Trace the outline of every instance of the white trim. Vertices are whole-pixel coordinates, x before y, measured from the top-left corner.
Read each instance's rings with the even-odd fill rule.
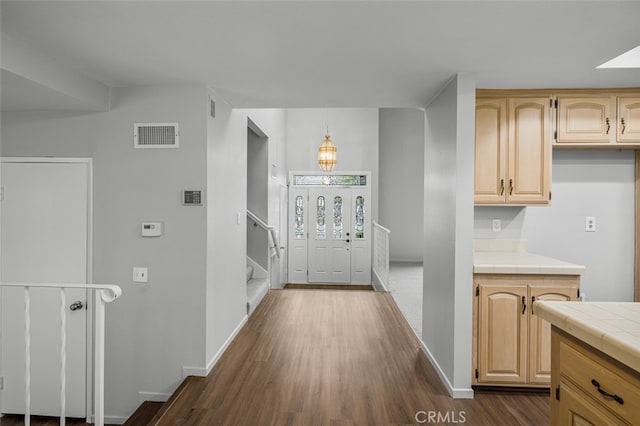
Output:
[[[377,272],[373,267],[372,269],[372,282],[373,286],[376,291],[382,291],[387,292],[389,291],[382,280]]]
[[[171,394],[167,393],[148,392],[140,391],[138,393],[138,407],[142,404],[147,401],[154,402],[166,402],[171,396]]]
[[[257,263],[251,257],[247,256],[247,260],[248,266],[252,266],[253,268],[253,273],[252,278],[255,279],[267,279],[269,278],[269,274],[267,270],[266,270]]]
[[[89,157],[0,157],[0,162],[5,163],[40,163],[83,164],[87,165],[87,216],[86,277],[87,284],[93,284],[93,160]],[[87,289],[86,296],[87,309],[86,312],[86,342],[87,346],[86,355],[86,371],[85,411],[87,423],[93,417],[92,411],[93,393],[93,340],[94,314],[93,299]]]
[[[128,417],[122,416],[110,416],[106,415],[105,414],[104,419],[105,424],[119,425],[123,425],[128,419]],[[92,415],[88,422],[89,423],[94,424],[93,417]]]
[[[207,364],[206,368],[196,367],[183,367],[183,379],[185,379],[189,376],[206,377],[211,372],[213,368],[219,360],[240,331],[248,321],[248,315],[245,315],[238,325],[230,335],[218,351]]]
[[[450,382],[446,375],[439,365],[437,361],[428,348],[422,339],[418,339],[420,343],[422,351],[424,352],[427,358],[431,363],[447,390],[451,397],[455,399],[474,399],[474,390],[471,388],[466,389],[464,388],[454,388]]]
[[[86,157],[0,157],[0,160],[4,163],[85,163],[92,164],[92,158]]]

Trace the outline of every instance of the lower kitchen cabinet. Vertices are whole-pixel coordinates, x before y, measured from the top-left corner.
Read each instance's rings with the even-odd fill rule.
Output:
[[[597,349],[554,327],[552,331],[552,348],[554,359],[554,366],[552,374],[552,386],[550,398],[552,425],[640,425],[640,373],[621,363]]]
[[[532,275],[474,274],[475,293],[474,302],[473,345],[474,349],[473,364],[473,385],[548,387],[550,383],[551,365],[550,357],[551,349],[551,327],[547,322],[536,316],[532,306],[535,300],[577,300],[579,287],[579,275]]]

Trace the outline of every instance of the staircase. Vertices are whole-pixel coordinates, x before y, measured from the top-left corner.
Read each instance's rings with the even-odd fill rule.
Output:
[[[251,315],[255,309],[267,293],[270,286],[269,278],[262,278],[254,277],[254,268],[248,264],[246,273],[247,287],[247,314]]]

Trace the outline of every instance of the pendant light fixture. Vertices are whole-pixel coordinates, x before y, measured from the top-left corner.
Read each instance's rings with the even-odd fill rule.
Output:
[[[320,146],[318,150],[318,163],[321,169],[325,172],[329,172],[333,170],[333,168],[337,162],[337,149],[336,147],[330,138],[329,133],[328,124],[327,126],[327,134],[325,135],[325,139]]]

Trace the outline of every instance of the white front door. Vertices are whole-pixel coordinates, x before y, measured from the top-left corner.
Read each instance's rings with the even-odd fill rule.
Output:
[[[87,283],[88,274],[89,184],[89,162],[13,162],[5,158],[2,165],[2,185],[4,189],[1,216],[1,241],[2,265],[0,278],[3,282],[60,283]],[[37,415],[59,416],[60,410],[60,290],[31,288],[31,413]],[[0,364],[4,378],[4,389],[1,393],[1,408],[3,413],[23,414],[25,409],[24,397],[25,393],[24,288],[2,288],[1,301],[2,347]],[[87,308],[72,311],[68,306],[77,301],[87,304],[86,290],[66,289],[67,332],[66,343],[66,415],[72,417],[86,417],[86,334]]]
[[[308,282],[313,283],[351,283],[351,256],[350,252],[351,230],[351,191],[347,188],[311,188],[309,192],[309,230],[308,269],[309,273]]]

